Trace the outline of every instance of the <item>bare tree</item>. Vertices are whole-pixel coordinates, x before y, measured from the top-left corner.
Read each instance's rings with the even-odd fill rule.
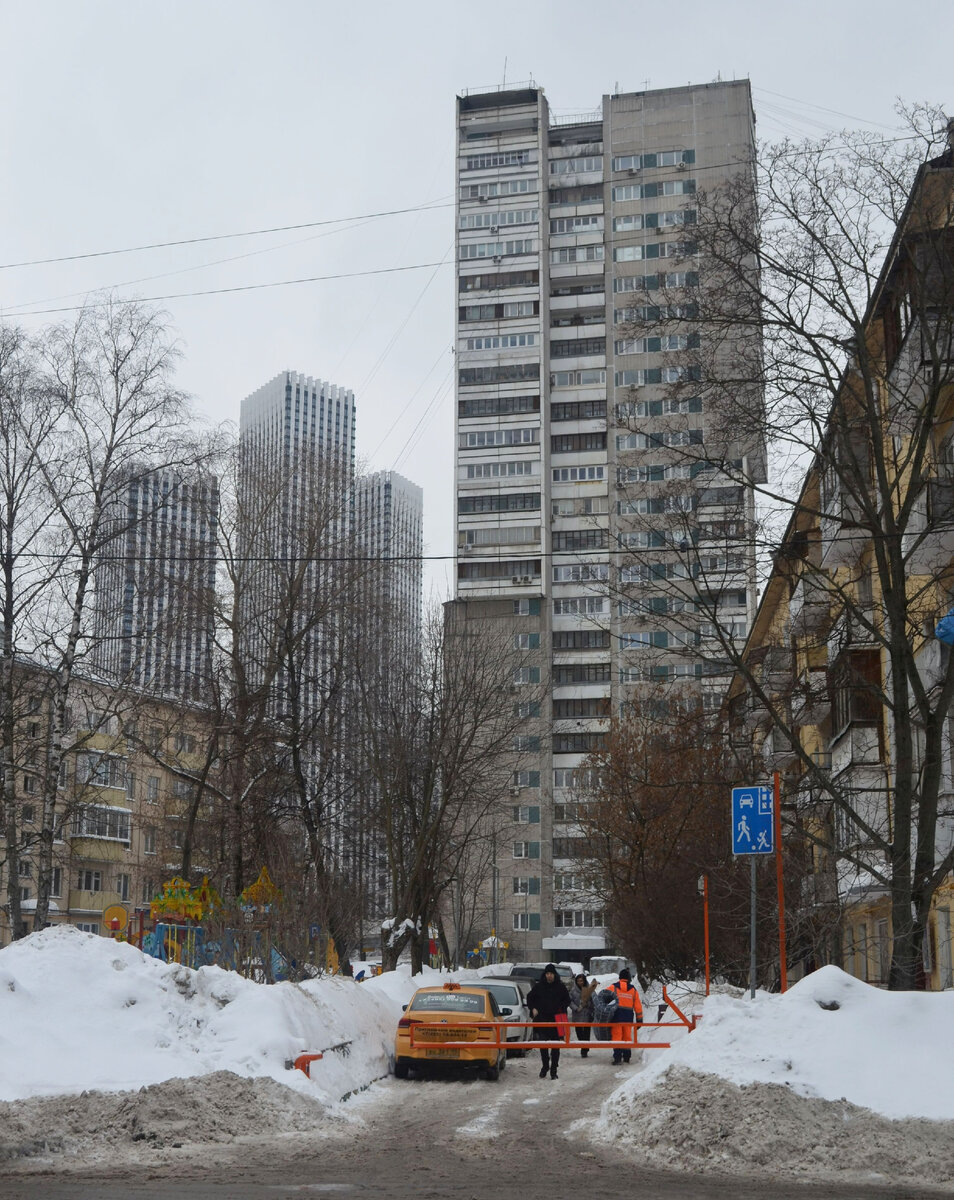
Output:
[[[133,473],[162,466],[187,468],[197,456],[188,432],[186,399],[170,383],[177,353],[160,316],[142,305],[105,300],[82,312],[72,325],[55,327],[36,340],[37,380],[32,402],[16,414],[7,439],[27,468],[24,483],[40,497],[14,514],[15,497],[7,490],[8,517],[18,529],[20,562],[26,549],[33,557],[32,574],[12,576],[17,592],[6,601],[15,615],[10,652],[29,654],[44,667],[42,694],[48,718],[42,776],[35,928],[42,928],[47,922],[53,870],[53,845],[68,814],[57,806],[57,786],[66,745],[68,706],[76,675],[95,643],[92,603],[93,574],[98,558],[116,548],[118,529],[107,517]],[[46,517],[41,528],[35,522],[41,511]]]
[[[644,544],[666,546],[654,587],[682,597],[667,613],[701,672],[738,672],[749,698],[738,703],[766,714],[765,762],[785,762],[799,830],[832,862],[850,866],[856,892],[882,889],[889,895],[893,940],[890,986],[912,987],[919,976],[922,940],[934,891],[954,865],[954,844],[946,832],[947,725],[954,688],[954,671],[931,638],[935,619],[949,604],[950,553],[939,532],[953,510],[945,505],[952,374],[952,163],[950,147],[937,157],[945,122],[936,110],[916,107],[908,116],[908,137],[853,134],[761,148],[758,164],[742,165],[736,181],[693,198],[692,248],[701,264],[692,298],[660,288],[633,317],[633,333],[665,315],[676,331],[669,344],[681,369],[672,412],[674,459],[696,483],[690,503],[671,502],[654,530],[647,521]],[[766,615],[748,652],[743,647],[744,627],[727,614],[722,601],[752,568],[744,547],[755,536],[759,567],[784,600],[775,623]],[[646,571],[630,554],[620,578],[639,586]],[[808,719],[809,700],[820,713],[818,687],[833,697],[829,715]],[[745,499],[755,487],[760,516],[753,528]],[[773,470],[768,484],[761,467],[761,445],[769,446]],[[694,447],[690,425],[705,426],[705,438]]]
[[[366,770],[376,797],[378,824],[385,846],[393,912],[382,928],[382,961],[392,968],[405,948],[409,948],[413,972],[421,970],[431,926],[439,916],[441,898],[454,886],[464,887],[470,880],[469,863],[492,839],[493,813],[508,794],[513,770],[513,740],[523,721],[515,712],[511,685],[515,663],[512,636],[468,613],[466,603],[456,602],[426,616],[420,661],[399,675],[375,668],[375,659],[356,665],[362,703],[362,734],[366,747]]]

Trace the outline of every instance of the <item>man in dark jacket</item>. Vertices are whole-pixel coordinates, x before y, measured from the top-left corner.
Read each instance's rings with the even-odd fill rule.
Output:
[[[554,1022],[560,1013],[565,1017],[570,1004],[570,998],[567,988],[559,977],[556,966],[550,962],[545,968],[541,980],[535,984],[528,994],[527,1003],[534,1021],[540,1018]],[[560,1053],[559,1048],[540,1047],[542,1065],[539,1078],[544,1078],[549,1071],[551,1079],[556,1079]],[[561,1035],[555,1024],[536,1024],[534,1030],[534,1038],[540,1040],[557,1040]]]

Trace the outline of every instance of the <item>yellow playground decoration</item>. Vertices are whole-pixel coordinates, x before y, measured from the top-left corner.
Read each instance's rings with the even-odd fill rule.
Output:
[[[281,893],[271,880],[267,867],[263,866],[256,882],[245,889],[239,897],[240,906],[247,909],[256,909],[260,911],[268,911],[279,903],[281,899]]]
[[[153,920],[200,922],[222,906],[221,901],[215,889],[209,884],[208,879],[204,878],[201,885],[194,887],[181,877],[177,876],[163,885],[161,893],[150,903],[150,915]]]

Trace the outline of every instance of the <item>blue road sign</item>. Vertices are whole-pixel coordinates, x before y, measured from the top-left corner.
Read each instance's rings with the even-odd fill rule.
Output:
[[[774,817],[772,789],[768,786],[753,785],[732,789],[732,851],[734,855],[770,854],[774,852]]]

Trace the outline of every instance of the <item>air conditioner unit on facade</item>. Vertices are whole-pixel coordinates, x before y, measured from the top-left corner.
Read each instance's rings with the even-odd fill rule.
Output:
[[[639,172],[639,167],[630,167],[627,172],[629,176],[636,176]]]
[[[689,164],[684,161],[680,161],[677,165],[677,169],[683,171],[687,171]]]
[[[516,585],[520,583],[520,577],[516,576],[512,577],[512,584]]]
[[[485,205],[488,201],[488,196],[484,195],[478,195],[478,202]]]
[[[492,261],[496,264],[500,264],[502,260],[502,255],[494,255]]]
[[[524,585],[529,585],[531,582],[531,577],[527,576],[521,577],[521,583]]]
[[[513,796],[519,796],[521,791],[520,787],[515,786],[510,788],[510,794]]]
[[[494,235],[499,234],[499,227],[495,225],[496,226],[491,226],[489,232]]]

